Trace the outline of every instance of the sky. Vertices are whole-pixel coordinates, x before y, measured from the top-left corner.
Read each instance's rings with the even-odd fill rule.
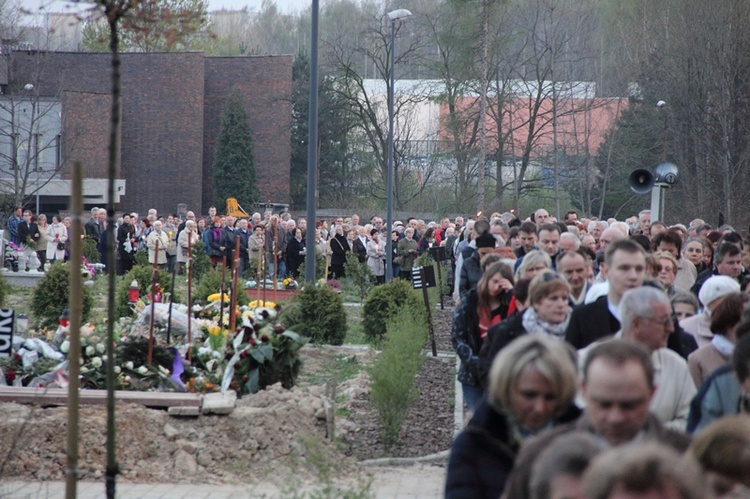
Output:
[[[38,11],[41,6],[45,6],[46,10],[52,12],[76,12],[85,4],[58,0],[21,0],[21,3],[24,8],[32,12]],[[240,9],[246,6],[252,11],[259,11],[263,0],[208,0],[209,6],[209,11],[223,9]],[[285,13],[296,12],[311,4],[311,0],[275,0],[276,5],[280,11]]]

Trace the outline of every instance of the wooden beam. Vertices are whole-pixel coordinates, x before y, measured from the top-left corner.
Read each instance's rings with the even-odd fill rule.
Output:
[[[115,394],[115,400],[121,402],[134,403],[149,407],[161,408],[178,407],[201,407],[202,395],[193,393],[159,392],[148,392],[117,390]],[[0,391],[0,402],[10,402],[48,406],[59,405],[63,406],[67,405],[68,399],[67,389],[57,388],[38,388],[1,386]],[[78,391],[81,405],[106,405],[106,390],[90,390],[86,389]]]

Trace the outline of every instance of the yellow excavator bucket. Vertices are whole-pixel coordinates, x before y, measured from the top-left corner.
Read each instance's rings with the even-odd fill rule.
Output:
[[[235,198],[228,198],[226,201],[226,215],[231,216],[235,218],[250,218],[250,215],[244,211]]]

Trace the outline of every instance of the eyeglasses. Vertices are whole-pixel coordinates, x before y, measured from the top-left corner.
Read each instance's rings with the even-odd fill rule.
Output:
[[[670,324],[673,324],[675,317],[676,316],[672,315],[671,316],[663,319],[649,318],[645,318],[645,320],[658,324],[665,328],[669,327]]]

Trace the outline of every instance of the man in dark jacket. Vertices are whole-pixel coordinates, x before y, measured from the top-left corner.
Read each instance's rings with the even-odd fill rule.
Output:
[[[496,241],[494,237],[488,232],[486,232],[475,239],[476,243],[476,249],[469,258],[464,261],[461,269],[459,290],[459,294],[462,295],[472,288],[476,286],[483,274],[481,267],[481,258],[488,254],[494,252]]]
[[[620,240],[608,246],[605,255],[605,261],[602,265],[602,274],[607,280],[609,284],[609,290],[607,295],[599,298],[594,302],[574,309],[566,333],[566,340],[578,349],[584,348],[595,341],[614,334],[620,329],[618,306],[623,294],[628,290],[641,286],[644,280],[646,267],[645,253],[642,247],[631,240]]]
[[[38,226],[31,219],[32,215],[31,211],[27,210],[23,214],[23,221],[18,224],[18,233],[21,244],[31,246],[35,249],[41,235]]]

